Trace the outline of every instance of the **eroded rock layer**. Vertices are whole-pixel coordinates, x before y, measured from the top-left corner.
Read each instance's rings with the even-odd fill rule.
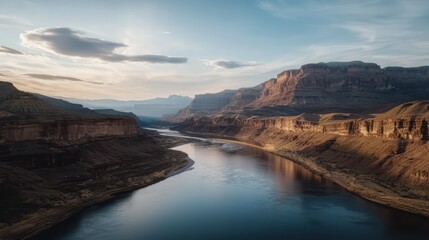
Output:
[[[323,175],[328,176],[351,191],[372,200],[388,205],[429,216],[429,141],[428,137],[429,101],[417,101],[400,105],[384,113],[372,116],[353,114],[301,114],[296,116],[282,117],[269,117],[257,116],[249,117],[238,114],[217,114],[191,117],[174,128],[178,130],[195,133],[203,133],[209,136],[228,137],[260,146],[265,149],[285,156]]]
[[[0,142],[42,140],[53,142],[65,142],[84,141],[94,137],[111,136],[129,136],[137,134],[137,125],[135,119],[127,116],[111,115],[104,115],[83,107],[77,104],[72,104],[65,101],[32,94],[20,91],[11,84],[6,82],[0,82]]]
[[[425,100],[429,94],[429,66],[412,68],[392,67],[382,68],[374,63],[366,63],[359,61],[351,62],[337,62],[310,64],[303,65],[300,69],[288,70],[278,74],[276,78],[271,79],[255,87],[224,91],[219,93],[198,95],[188,107],[170,120],[179,122],[188,117],[196,115],[202,115],[210,113],[232,111],[258,115],[262,114],[276,116],[282,111],[301,113],[330,113],[334,112],[369,113],[383,112],[392,107],[401,103],[417,100]]]

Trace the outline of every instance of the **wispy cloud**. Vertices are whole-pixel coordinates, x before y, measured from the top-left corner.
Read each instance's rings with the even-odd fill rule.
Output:
[[[125,44],[95,38],[87,37],[84,32],[64,27],[60,28],[43,28],[37,29],[23,33],[21,35],[22,44],[27,47],[41,49],[45,51],[61,55],[86,58],[96,58],[104,61],[113,62],[120,62],[124,61],[137,62],[162,63],[186,63],[188,58],[180,57],[173,57],[162,55],[124,55],[115,52],[119,48],[126,47]]]
[[[15,49],[11,48],[1,45],[0,46],[0,53],[13,54],[20,55],[24,54],[22,52]]]
[[[62,81],[82,82],[84,82],[93,84],[97,84],[99,85],[104,83],[88,81],[77,78],[64,76],[60,76],[44,74],[23,74],[26,76],[33,78],[45,80]]]
[[[23,20],[13,16],[10,16],[0,15],[0,27],[10,27],[14,28],[18,27],[19,28],[23,28],[30,27],[30,24]]]
[[[209,66],[213,66],[217,68],[229,69],[240,68],[242,67],[255,66],[260,64],[256,62],[242,62],[227,60],[204,60],[203,63]]]
[[[338,34],[339,38],[333,37],[317,42],[313,42],[296,50],[305,56],[311,56],[314,61],[332,61],[357,59],[376,62],[385,65],[404,65],[408,66],[425,64],[429,63],[429,49],[427,45],[429,33],[426,29],[427,25],[425,21],[429,16],[429,4],[424,0],[411,0],[407,1],[395,0],[348,1],[344,0],[320,1],[305,0],[301,1],[289,1],[279,0],[277,1],[260,1],[258,6],[263,10],[286,21],[292,22],[297,21],[301,24],[315,26],[331,34]]]
[[[259,8],[268,12],[277,17],[288,19],[305,18],[319,18],[328,18],[334,20],[338,20],[338,18],[350,20],[365,20],[377,19],[381,20],[387,18],[394,18],[398,19],[403,18],[419,17],[426,14],[429,7],[426,0],[410,0],[406,1],[400,0],[368,0],[356,1],[342,0],[320,1],[309,0],[293,1],[278,0],[274,1],[261,0],[258,4]]]

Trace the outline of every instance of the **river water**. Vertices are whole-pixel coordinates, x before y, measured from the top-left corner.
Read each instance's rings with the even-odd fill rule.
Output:
[[[250,147],[218,142],[202,142],[188,144],[173,148],[187,153],[196,162],[189,170],[153,185],[121,196],[109,202],[86,209],[79,214],[40,235],[37,239],[56,239],[127,240],[210,239],[216,240],[229,239],[364,239],[429,239],[429,219],[382,206],[363,199],[344,190],[337,185],[312,173],[287,159]],[[164,130],[162,134],[175,134]]]

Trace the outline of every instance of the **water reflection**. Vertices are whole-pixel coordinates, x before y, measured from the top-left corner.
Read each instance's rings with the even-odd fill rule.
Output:
[[[40,236],[39,239],[122,239],[128,240],[147,239],[165,240],[172,239],[347,239],[429,239],[429,223],[428,219],[387,208],[367,201],[347,192],[335,184],[318,176],[286,159],[254,148],[244,147],[236,151],[224,151],[221,144],[193,143],[175,148],[188,153],[195,162],[194,169],[183,173],[105,204],[91,208]]]

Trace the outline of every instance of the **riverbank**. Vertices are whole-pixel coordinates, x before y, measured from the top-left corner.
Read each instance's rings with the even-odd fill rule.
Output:
[[[339,168],[334,165],[326,161],[324,165],[325,157],[322,150],[318,156],[297,151],[288,150],[281,146],[280,142],[273,144],[275,137],[270,138],[272,144],[267,144],[260,140],[262,133],[256,137],[241,137],[209,133],[187,132],[183,132],[193,136],[197,136],[211,138],[218,138],[228,142],[247,145],[264,150],[286,158],[325,178],[334,182],[351,192],[370,201],[390,207],[429,217],[429,200],[422,198],[411,193],[406,189],[402,190],[394,187],[388,183],[382,181],[373,175],[358,174],[350,169]],[[343,160],[348,158],[348,155],[343,155]],[[366,143],[371,145],[371,140]],[[264,139],[268,138],[265,135]]]
[[[114,198],[119,194],[148,186],[180,173],[188,169],[193,165],[193,161],[184,153],[166,149],[162,142],[146,135],[137,137],[125,138],[106,138],[95,140],[79,146],[79,155],[70,155],[76,158],[73,163],[62,163],[66,165],[26,169],[16,166],[12,163],[2,162],[0,166],[1,173],[18,176],[15,180],[9,177],[8,186],[4,188],[5,194],[0,203],[2,207],[2,217],[0,225],[0,239],[28,239],[61,222],[87,207],[107,201]],[[71,154],[70,149],[63,150],[67,154]]]

